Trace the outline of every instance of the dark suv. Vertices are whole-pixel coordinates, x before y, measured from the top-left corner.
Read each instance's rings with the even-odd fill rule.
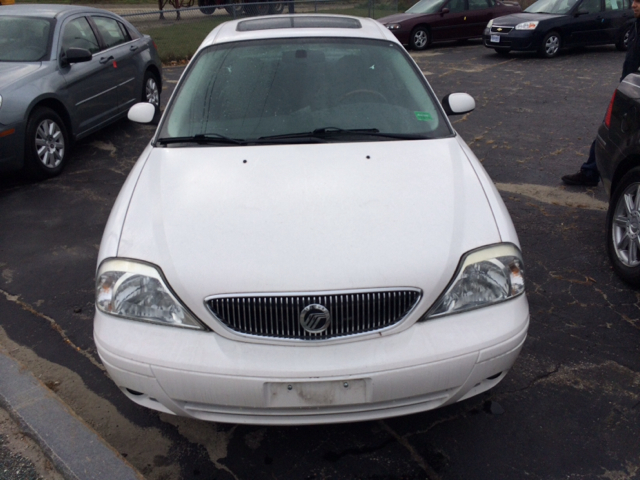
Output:
[[[606,190],[610,197],[607,219],[607,249],[615,271],[625,281],[636,287],[640,287],[640,75],[630,74],[622,81],[612,96],[604,121],[598,132],[596,144],[596,161]]]

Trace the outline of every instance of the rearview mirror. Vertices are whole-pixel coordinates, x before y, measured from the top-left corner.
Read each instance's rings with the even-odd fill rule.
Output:
[[[450,11],[450,9],[445,7],[443,9],[442,7],[441,13],[444,14],[449,13]]]
[[[82,48],[72,47],[66,50],[64,59],[68,64],[77,63],[87,62],[92,60],[92,55],[90,51]]]
[[[442,101],[442,105],[446,114],[449,115],[457,115],[469,113],[474,110],[476,105],[473,97],[466,93],[452,93],[444,97]]]
[[[152,122],[154,118],[156,112],[156,108],[153,104],[146,102],[141,102],[133,105],[129,110],[127,115],[129,119],[135,122],[147,124]]]
[[[589,14],[589,11],[586,10],[582,8],[580,8],[575,12],[575,16],[577,17],[583,15]]]

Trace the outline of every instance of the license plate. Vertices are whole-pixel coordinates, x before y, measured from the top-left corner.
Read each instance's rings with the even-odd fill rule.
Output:
[[[273,383],[264,383],[266,396],[269,407],[314,407],[359,404],[367,402],[367,381],[362,379],[341,381]]]
[[[498,35],[491,35],[491,42],[494,43],[500,43],[500,36]]]

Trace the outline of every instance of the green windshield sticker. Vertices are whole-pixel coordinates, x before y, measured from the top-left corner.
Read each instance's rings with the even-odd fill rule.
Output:
[[[429,112],[425,112],[417,111],[415,113],[414,111],[417,120],[422,121],[428,121],[433,120],[433,118]]]

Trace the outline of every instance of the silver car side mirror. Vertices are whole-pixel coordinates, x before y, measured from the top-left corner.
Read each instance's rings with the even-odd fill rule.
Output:
[[[152,122],[156,112],[156,107],[152,104],[147,102],[135,103],[129,110],[128,113],[128,119],[138,123],[150,123]]]
[[[442,101],[442,105],[446,114],[449,115],[457,115],[469,113],[474,110],[476,105],[473,97],[466,93],[452,93],[444,97]]]

